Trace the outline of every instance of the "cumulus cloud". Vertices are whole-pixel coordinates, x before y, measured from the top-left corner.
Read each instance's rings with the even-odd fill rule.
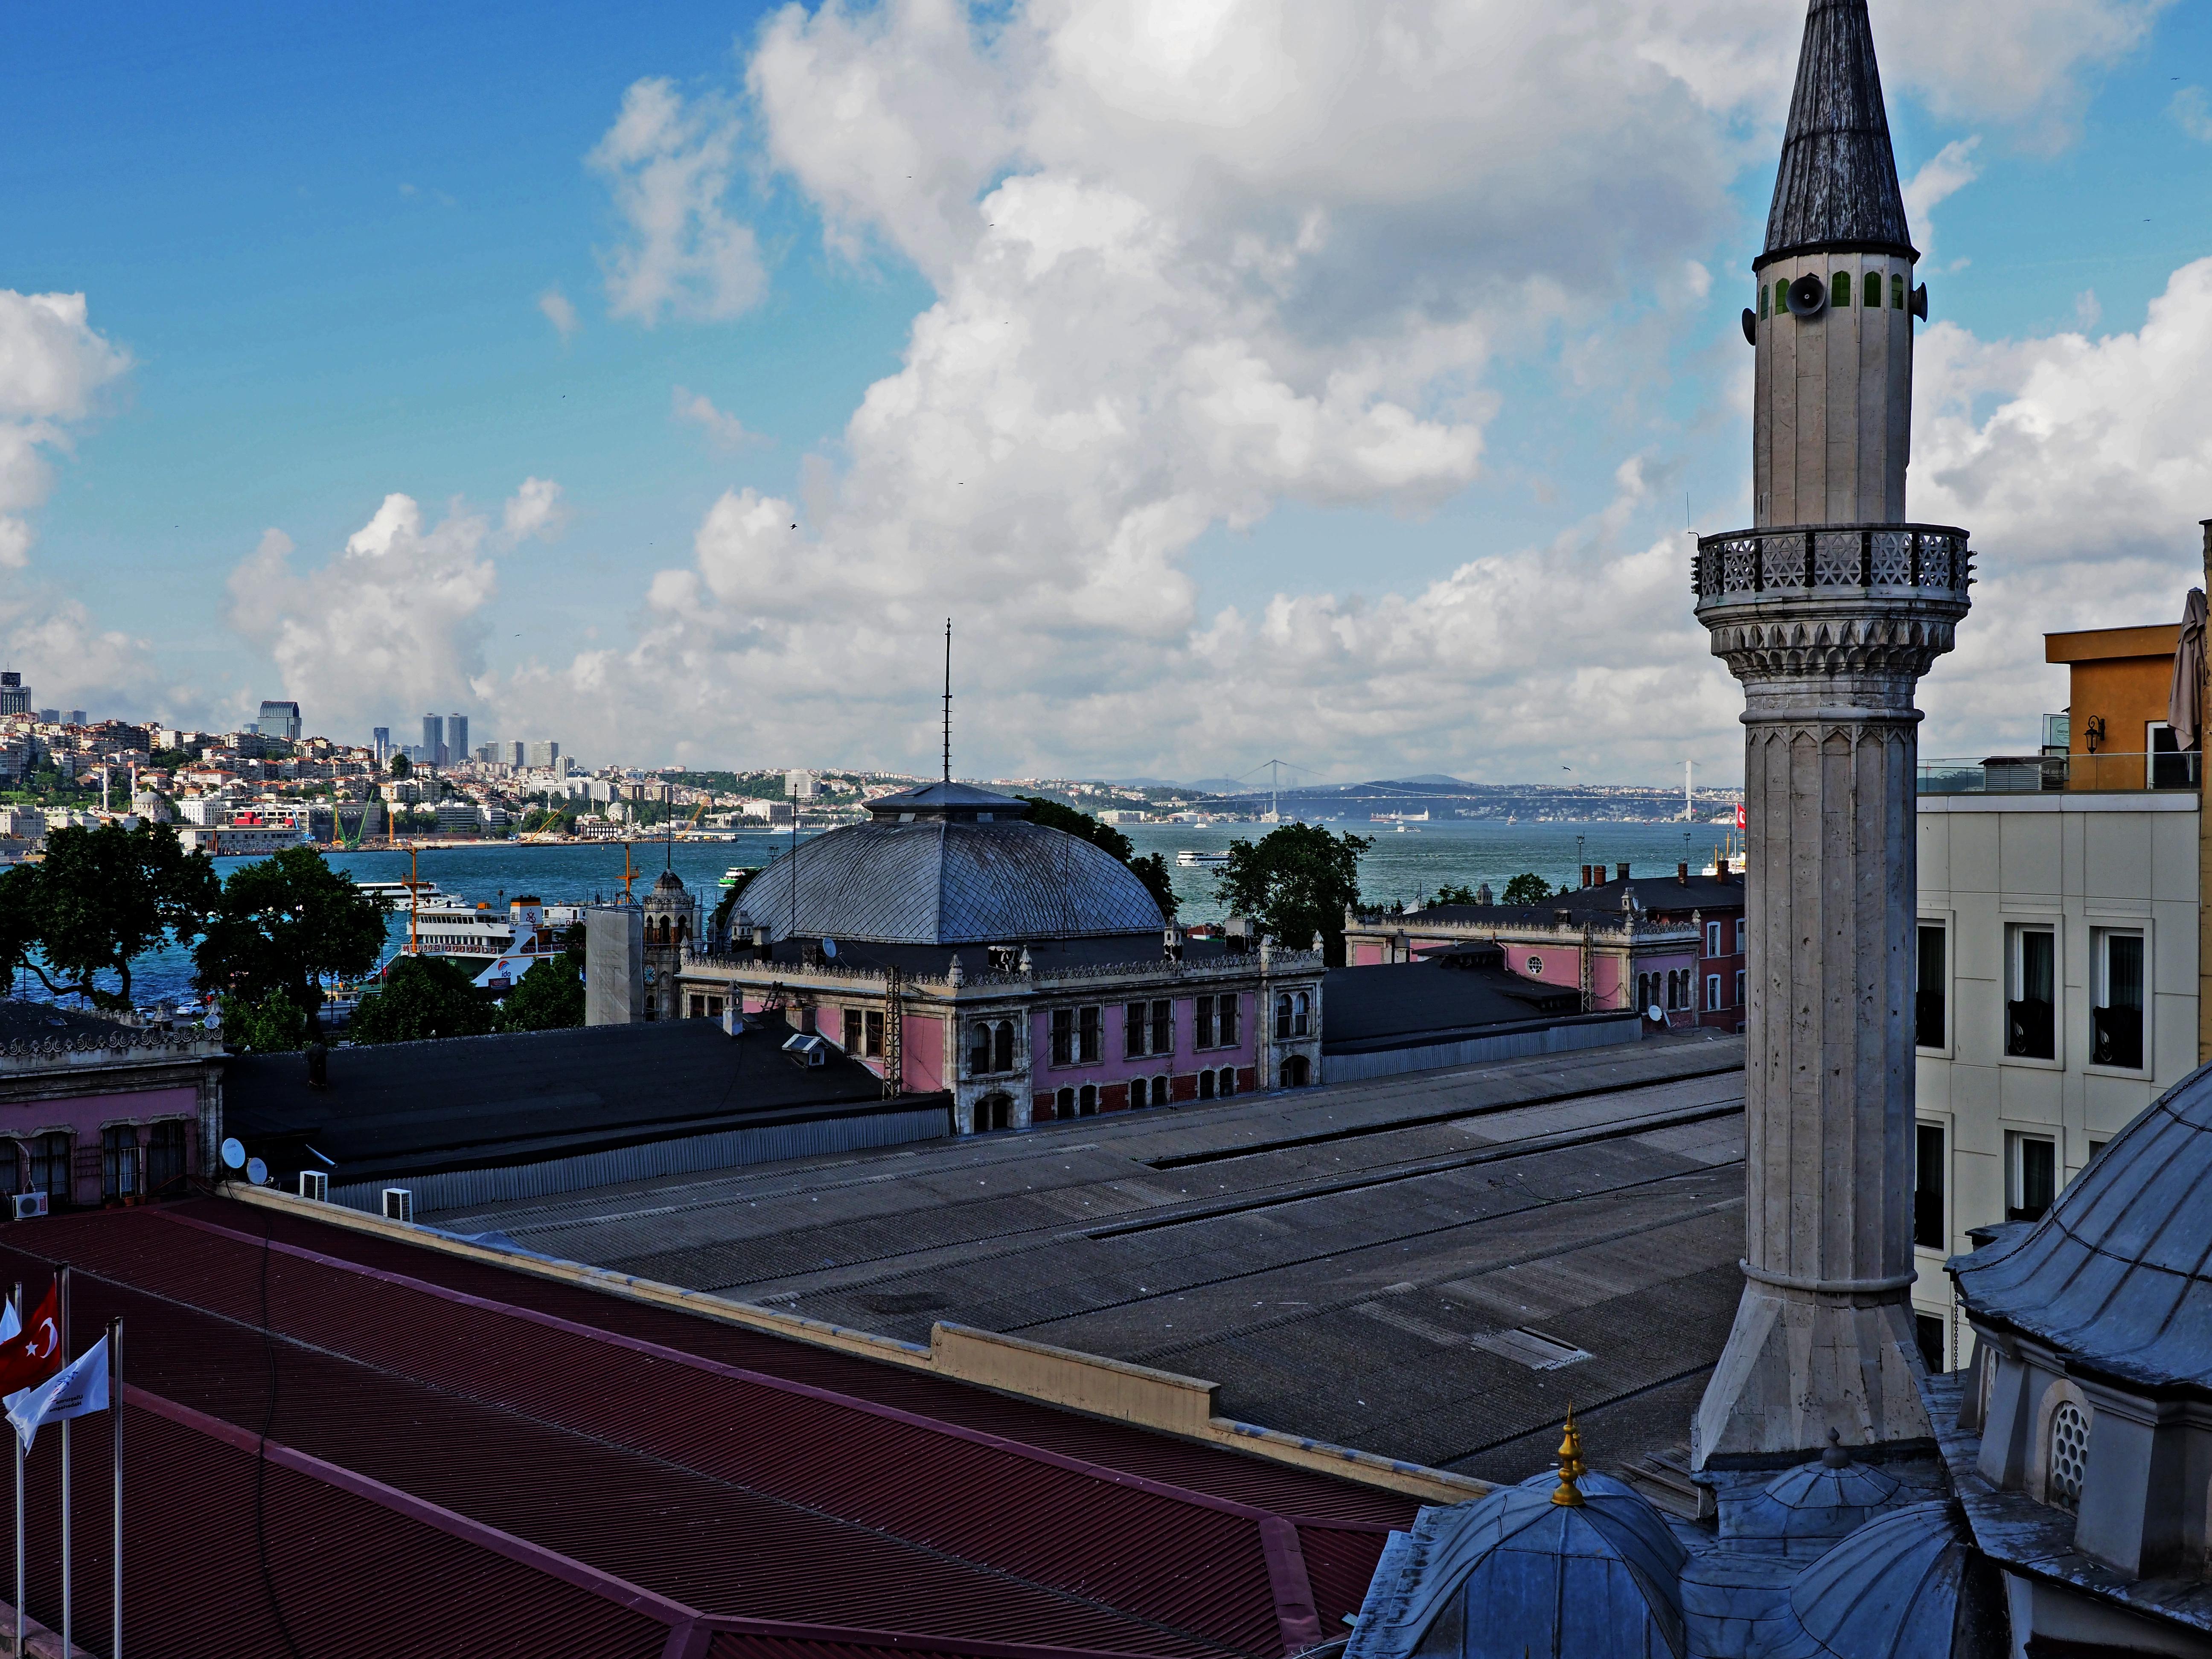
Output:
[[[1977,135],[1947,144],[1903,184],[1903,197],[1909,220],[1924,257],[1935,249],[1936,240],[1932,220],[1935,207],[1980,177],[1980,167],[1975,154],[1982,141]]]
[[[601,254],[610,312],[652,326],[666,316],[714,319],[737,316],[757,302],[767,284],[750,227],[728,217],[722,203],[731,184],[738,135],[734,117],[722,103],[711,98],[687,104],[671,80],[641,79],[628,88],[615,122],[586,161],[606,180],[627,230],[627,240]]]
[[[319,729],[337,732],[400,708],[449,707],[473,696],[483,666],[483,611],[496,592],[495,551],[556,533],[564,518],[558,484],[532,477],[504,504],[496,530],[489,515],[453,504],[434,523],[409,495],[391,493],[339,552],[311,568],[300,568],[291,538],[271,528],[228,578],[228,623],[273,659],[287,695],[301,702]]]
[[[1910,89],[1940,116],[1967,121],[2005,122],[2034,147],[2053,150],[2072,139],[2099,75],[2141,46],[2172,0],[2011,0],[1996,10],[1981,0],[1872,0],[1871,8],[1885,80],[1892,89]]]
[[[0,289],[0,566],[19,569],[26,564],[34,536],[27,513],[44,502],[52,486],[52,456],[70,448],[71,431],[95,414],[102,398],[131,368],[130,355],[92,329],[83,294],[26,294]]]
[[[556,285],[541,293],[537,302],[538,309],[554,328],[565,345],[580,328],[580,319],[574,305]]]
[[[733,452],[763,441],[756,434],[749,431],[737,416],[718,408],[704,393],[693,393],[680,385],[672,387],[672,417],[697,425],[706,433],[709,443],[718,449]]]

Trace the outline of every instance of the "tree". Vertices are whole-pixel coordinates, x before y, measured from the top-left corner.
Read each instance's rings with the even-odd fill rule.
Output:
[[[1453,906],[1473,906],[1481,902],[1475,890],[1463,884],[1447,884],[1439,887],[1431,902],[1433,907]]]
[[[758,872],[756,869],[746,869],[738,872],[711,915],[708,927],[708,940],[725,939],[743,893]]]
[[[386,944],[386,904],[329,866],[317,848],[299,845],[241,867],[224,884],[195,955],[196,979],[202,990],[216,990],[254,1004],[279,991],[301,1012],[311,1034],[319,1034],[323,975],[361,975],[374,968]]]
[[[118,1010],[131,1007],[131,961],[162,944],[197,937],[220,889],[206,855],[185,853],[172,826],[145,822],[129,830],[112,821],[91,829],[69,826],[48,833],[44,862],[10,872],[4,896],[7,916],[0,924],[0,949],[17,951],[11,965],[25,966],[54,994],[76,994],[98,1008]],[[113,974],[119,988],[109,992],[97,982],[101,974]]]
[[[525,1031],[572,1028],[584,1024],[586,1000],[584,985],[586,963],[584,927],[579,923],[566,932],[562,955],[534,963],[518,984],[510,990],[499,1006],[498,1029],[507,1031]]]
[[[390,757],[389,768],[392,776],[395,779],[404,780],[410,776],[413,769],[410,762],[404,752],[396,752]]]
[[[1514,877],[1508,882],[1502,896],[1502,903],[1510,906],[1538,906],[1547,903],[1553,896],[1552,889],[1544,878],[1533,872],[1525,872]]]
[[[499,1012],[489,994],[475,986],[466,969],[442,958],[416,955],[398,957],[385,973],[381,988],[361,998],[346,1030],[355,1042],[371,1043],[396,1042],[488,1034],[495,1028]]]
[[[1264,930],[1293,948],[1307,948],[1316,932],[1322,935],[1328,963],[1342,966],[1345,957],[1343,914],[1358,900],[1358,859],[1373,841],[1347,832],[1339,836],[1317,825],[1291,823],[1279,826],[1257,842],[1233,842],[1229,864],[1218,879],[1215,896],[1234,912],[1258,920]]]
[[[1097,847],[1128,867],[1152,896],[1164,918],[1173,919],[1179,902],[1172,890],[1165,859],[1158,854],[1139,858],[1127,837],[1091,815],[1045,797],[1018,796],[1030,805],[1029,821],[1063,831]]]
[[[273,990],[257,1000],[237,994],[224,996],[221,1001],[222,1030],[227,1044],[253,1054],[296,1051],[304,1047],[309,1035],[307,1017],[282,990]]]

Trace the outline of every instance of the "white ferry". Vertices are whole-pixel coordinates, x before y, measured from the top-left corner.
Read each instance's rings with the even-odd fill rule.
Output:
[[[1189,868],[1218,868],[1227,866],[1231,861],[1231,854],[1225,851],[1212,851],[1185,849],[1178,852],[1176,861],[1178,867]]]

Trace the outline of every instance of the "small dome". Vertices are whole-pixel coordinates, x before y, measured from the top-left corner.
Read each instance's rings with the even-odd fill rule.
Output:
[[[1747,1659],[1922,1659],[1922,1656],[1978,1656],[2007,1650],[1990,1644],[2002,1621],[2001,1597],[1985,1565],[1978,1565],[1954,1504],[1935,1501],[1899,1510],[1863,1525],[1799,1573],[1790,1591],[1787,1617],[1764,1627]]]
[[[677,877],[672,869],[665,869],[655,880],[653,885],[655,892],[672,892],[680,894],[689,891],[680,878]]]
[[[1411,1534],[1395,1535],[1372,1583],[1344,1659],[1575,1659],[1592,1654],[1629,1659],[1680,1659],[1686,1640],[1679,1582],[1687,1553],[1655,1509],[1629,1486],[1601,1474],[1581,1476],[1582,1505],[1564,1507],[1551,1501],[1559,1477],[1548,1472],[1468,1504],[1423,1510]]]
[[[2117,1376],[2148,1384],[2183,1382],[2212,1387],[2212,1347],[2202,1336],[2212,1325],[2212,1281],[2205,1265],[2212,1253],[2212,1218],[2200,1197],[2212,1184],[2212,1067],[2185,1078],[2119,1133],[2063,1192],[2039,1223],[2010,1227],[1997,1240],[1954,1262],[1961,1298],[1976,1314],[2012,1327]]]
[[[1818,1458],[1782,1472],[1750,1498],[1722,1505],[1720,1534],[1724,1542],[1748,1549],[1771,1549],[1785,1556],[1814,1557],[1893,1504],[1903,1486],[1896,1478],[1877,1467],[1854,1462],[1840,1449],[1833,1430],[1830,1431],[1831,1449]]]

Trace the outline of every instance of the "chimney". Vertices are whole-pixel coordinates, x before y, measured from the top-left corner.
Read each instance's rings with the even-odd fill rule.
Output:
[[[1686,861],[1678,862],[1678,884],[1684,886],[1688,885],[1689,875],[1689,866]]]
[[[1625,882],[1630,879],[1631,867],[1630,863],[1623,862],[1616,866],[1617,879]],[[1603,867],[1600,866],[1600,871],[1601,875]]]
[[[1729,861],[1724,858],[1717,858],[1716,863],[1717,880],[1724,884],[1729,881],[1730,875]]]
[[[1580,866],[1581,877],[1581,885],[1584,890],[1593,885],[1592,872],[1592,866],[1586,863]]]
[[[763,960],[767,959],[769,951],[769,929],[765,925],[756,925],[752,932],[752,945],[757,956]]]

